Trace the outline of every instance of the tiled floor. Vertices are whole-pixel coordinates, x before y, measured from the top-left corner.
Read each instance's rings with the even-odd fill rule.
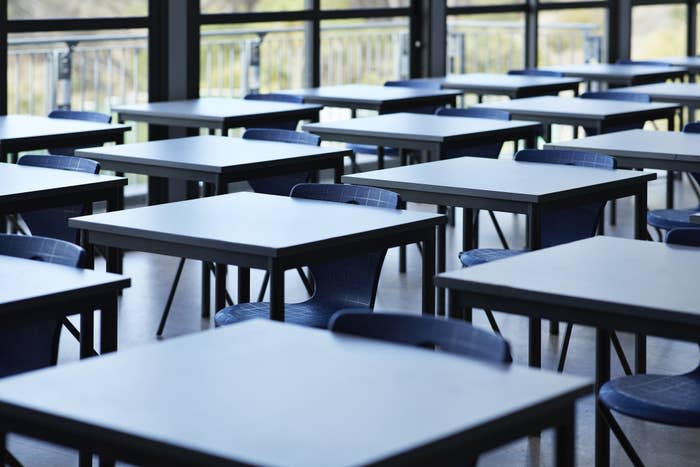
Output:
[[[126,255],[124,273],[132,278],[132,287],[124,293],[119,312],[119,343],[121,351],[156,342],[155,331],[177,263],[177,259],[129,251]],[[700,465],[700,431],[666,427],[622,418],[621,423],[648,466],[681,466]],[[380,310],[394,310],[418,313],[420,304],[420,259],[416,248],[409,248],[408,274],[398,274],[397,251],[390,251],[384,266],[376,307]],[[199,263],[188,260],[166,329],[164,340],[209,328],[212,323],[199,317]],[[553,464],[551,433],[545,432],[541,438],[529,438],[482,456],[479,466],[548,466]],[[692,369],[698,362],[697,345],[650,338],[648,360],[649,371],[674,373]],[[14,437],[10,441],[10,450],[28,466],[68,466],[77,464],[77,456],[72,451]],[[574,329],[565,372],[593,377],[594,333],[592,329],[579,326]],[[577,414],[577,466],[593,465],[593,398],[589,397],[579,404]],[[525,364],[527,352],[527,321],[523,318],[496,313],[503,334],[512,344],[516,364]],[[525,218],[509,214],[497,214],[512,247],[524,245]],[[613,228],[607,227],[607,234],[632,237],[632,200],[624,200],[619,203],[618,213],[619,225]],[[547,326],[543,326],[543,367],[550,369],[555,367],[563,334],[559,336],[548,336]],[[287,280],[287,301],[303,300],[306,293],[292,270]],[[685,181],[677,184],[676,206],[693,206],[698,202]],[[481,245],[499,247],[498,240],[488,218],[483,215],[481,225]],[[650,184],[650,208],[664,207],[664,178]],[[456,255],[461,240],[450,227],[449,231],[448,270],[460,267]],[[77,360],[78,345],[64,334],[61,344],[61,363]],[[617,443],[612,440],[613,465],[630,465]],[[475,311],[474,319],[477,326],[489,327],[482,312]],[[629,355],[633,355],[631,336],[622,335],[623,344]],[[252,275],[253,290],[259,286],[263,274],[254,271]],[[204,350],[191,358],[215,358]],[[613,360],[614,375],[622,374],[618,361]],[[231,268],[229,283],[235,285],[235,269]],[[433,209],[428,206],[409,205],[409,209]],[[459,223],[456,232],[461,232]]]

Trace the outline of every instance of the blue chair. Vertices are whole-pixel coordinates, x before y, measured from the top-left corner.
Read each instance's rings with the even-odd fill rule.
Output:
[[[298,132],[290,130],[269,128],[251,128],[244,131],[242,139],[260,140],[319,146],[321,141],[319,136],[304,132]],[[287,196],[295,185],[309,181],[312,174],[303,172],[247,180],[255,192],[260,193]],[[172,303],[186,259],[181,257],[166,303],[162,312],[157,332],[158,337],[163,334]],[[309,294],[313,294],[313,286],[301,268],[296,268]],[[266,272],[258,297],[259,302],[263,300],[269,279],[269,272]],[[233,302],[227,297],[228,303]]]
[[[662,231],[669,231],[673,229],[686,228],[698,228],[698,224],[692,224],[689,220],[690,215],[695,213],[700,212],[700,206],[695,208],[681,209],[666,209],[652,210],[647,213],[647,222],[650,226],[654,227],[659,235],[661,241],[663,238]],[[683,131],[687,133],[700,133],[700,122],[694,122],[685,125]],[[690,172],[691,184],[696,183],[700,183],[700,172]]]
[[[441,107],[436,110],[436,115],[445,116],[481,118],[500,120],[510,120],[510,114],[506,111],[501,110],[475,107],[465,108],[453,108]],[[498,158],[502,148],[503,142],[498,143],[477,145],[470,145],[448,148],[445,155],[446,158],[453,158],[467,156],[491,158]],[[497,220],[493,211],[489,210],[488,213],[502,244],[505,249],[509,248],[507,241]],[[454,208],[451,207],[451,218],[454,219]]]
[[[363,308],[369,311],[373,308],[381,269],[386,253],[386,249],[366,254],[308,265],[314,282],[314,295],[308,300],[301,303],[285,305],[285,321],[325,329],[333,313],[344,308]],[[294,187],[290,196],[294,198],[301,198],[397,209],[400,203],[398,195],[386,190],[369,187],[338,184],[301,184]],[[269,317],[269,303],[258,302],[240,304],[222,309],[215,316],[216,327],[235,323],[254,318]]]
[[[48,115],[49,118],[78,120],[109,124],[111,121],[111,116],[109,115],[96,112],[84,111],[62,110],[53,110]],[[65,155],[72,156],[75,150],[84,147],[89,147],[87,146],[82,146],[78,147],[47,148],[49,153],[55,155]]]
[[[436,349],[449,353],[477,359],[493,363],[512,363],[512,358],[508,342],[500,336],[476,328],[467,323],[454,320],[448,320],[424,316],[390,313],[371,312],[366,310],[347,309],[336,312],[332,317],[328,326],[329,331],[397,343]]]
[[[304,97],[290,94],[278,93],[270,93],[264,94],[254,93],[250,93],[244,96],[244,100],[251,100],[270,101],[292,103],[300,104],[303,103],[303,98]],[[270,128],[294,131],[297,127],[300,120],[294,119],[286,121],[282,121],[277,123],[266,123],[264,128]],[[253,126],[247,128],[255,128]]]
[[[596,406],[635,467],[644,465],[628,439],[613,416],[612,411],[637,419],[668,425],[686,427],[700,427],[700,365],[691,372],[679,375],[640,374],[613,379],[604,384],[599,391]],[[700,229],[674,229],[667,234],[666,242],[670,244],[696,247],[700,246]]]
[[[595,235],[605,204],[604,200],[588,204],[567,208],[543,210],[541,214],[541,247],[545,248],[586,238]],[[613,157],[593,152],[557,150],[543,150],[525,149],[515,154],[515,161],[525,162],[558,164],[614,170],[617,164]],[[460,253],[459,257],[464,267],[470,267],[522,254],[529,250],[476,249]],[[557,371],[563,371],[573,326],[568,322]],[[613,344],[626,371],[631,371],[616,334],[613,334]],[[499,329],[491,310],[485,310],[488,319],[494,331],[500,333]]]
[[[564,77],[564,73],[562,72],[550,70],[546,70],[534,68],[527,68],[525,69],[510,70],[506,73],[509,75],[521,75],[534,76],[557,77]]]

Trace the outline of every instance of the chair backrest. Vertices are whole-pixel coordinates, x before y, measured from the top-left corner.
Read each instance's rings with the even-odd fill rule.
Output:
[[[441,90],[441,83],[436,80],[395,80],[393,81],[386,81],[383,86],[392,87],[406,87],[433,90]],[[404,112],[432,114],[436,111],[437,105],[417,105],[409,108],[402,108],[401,111]],[[383,111],[383,113],[391,113],[394,111]]]
[[[617,59],[615,63],[623,65],[638,65],[657,66],[668,67],[673,65],[665,62],[650,60],[641,60],[621,59]]]
[[[23,326],[0,330],[0,377],[4,377],[49,366],[54,365],[57,359],[61,323],[60,319],[54,319]],[[84,260],[84,252],[82,248],[76,245],[56,239],[41,237],[5,234],[0,234],[0,255],[12,256],[75,267],[83,266]]]
[[[562,72],[550,70],[545,70],[534,68],[525,68],[527,69],[510,70],[506,73],[509,75],[521,75],[534,76],[557,77],[564,77],[564,73]]]
[[[333,315],[329,323],[329,330],[335,332],[415,346],[424,347],[495,363],[511,363],[512,359],[508,342],[499,335],[476,328],[466,322],[405,314],[368,312],[364,310],[341,310]]]
[[[53,110],[48,114],[48,118],[69,119],[95,122],[98,123],[103,123],[107,124],[111,123],[112,117],[109,115],[96,112],[67,110]],[[81,146],[79,147],[70,147],[48,148],[48,152],[51,154],[62,155],[73,155],[75,150],[85,146]]]
[[[331,308],[337,310],[345,308],[373,308],[382,265],[386,254],[386,248],[368,253],[315,264],[309,266],[315,285],[314,296],[310,299],[326,308]],[[392,192],[377,188],[353,185],[335,184],[299,184],[292,189],[291,196],[295,198],[311,199],[391,209],[397,209],[400,203],[400,197]]]
[[[598,99],[624,101],[644,103],[648,103],[652,101],[649,95],[641,93],[613,92],[585,92],[580,97],[584,99]],[[635,129],[639,129],[643,128],[646,121],[646,117],[641,117],[640,120],[617,125],[610,126],[604,131],[607,133]],[[593,127],[584,127],[587,135],[594,135],[597,133],[597,129]]]
[[[22,217],[33,235],[55,238],[77,244],[79,240],[79,231],[68,227],[68,218],[89,214],[92,207],[91,203],[82,204],[21,213]],[[72,156],[52,155],[48,156],[42,155],[26,155],[19,158],[18,165],[40,167],[96,174],[100,171],[100,164],[93,160]]]
[[[466,156],[490,158],[498,158],[502,149],[503,142],[489,144],[468,144],[463,146],[449,147],[445,150],[444,158],[453,158]],[[510,120],[510,116],[509,112],[502,110],[475,107],[463,108],[453,108],[441,107],[436,110],[435,114],[441,116],[467,117],[474,118],[481,118],[499,120]]]
[[[310,178],[311,174],[307,172],[295,172],[276,176],[256,178],[247,180],[254,192],[284,196],[288,196],[292,188],[297,184],[307,182]],[[263,128],[246,129],[242,136],[243,139],[249,139],[282,142],[289,143],[304,144],[314,146],[320,146],[320,137],[309,133],[288,130]]]
[[[244,100],[253,100],[270,101],[301,104],[303,102],[303,97],[298,95],[279,93],[270,93],[264,94],[254,93],[250,93],[244,96]],[[265,128],[281,129],[286,130],[294,130],[298,127],[299,119],[292,119],[290,120],[281,121],[273,123],[266,123]],[[248,127],[252,129],[256,127]]]
[[[669,230],[664,241],[669,244],[679,245],[696,247],[700,247],[700,228],[677,228],[675,229]]]
[[[594,202],[574,207],[543,209],[541,217],[542,226],[541,233],[541,247],[547,247],[582,239],[594,236],[606,202]],[[568,165],[612,170],[616,169],[616,162],[613,157],[599,153],[580,151],[552,150],[533,150],[522,150],[516,153],[514,160],[524,162],[533,162]]]

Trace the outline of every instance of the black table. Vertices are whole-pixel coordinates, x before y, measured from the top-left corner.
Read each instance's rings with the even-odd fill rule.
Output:
[[[639,168],[660,169],[670,171],[700,172],[700,134],[659,131],[649,131],[636,129],[582,138],[570,141],[547,144],[546,148],[554,149],[592,151],[604,153],[615,157],[620,168]],[[666,204],[669,209],[674,207],[674,193],[673,176],[668,176],[666,184]]]
[[[118,114],[119,121],[140,121],[153,124],[178,127],[195,128],[209,128],[211,133],[218,128],[224,134],[231,128],[250,126],[264,126],[265,124],[276,123],[282,120],[301,119],[317,120],[321,106],[268,101],[210,97],[188,100],[154,102],[143,104],[120,105],[111,109]]]
[[[537,318],[553,319],[596,327],[596,390],[610,378],[610,333],[614,330],[637,333],[637,342],[635,364],[637,372],[646,372],[646,345],[643,335],[649,334],[673,339],[697,342],[700,334],[700,311],[697,305],[697,278],[700,273],[700,249],[649,242],[600,236],[440,275],[436,279],[436,285],[449,289],[451,314],[461,306],[480,307]],[[609,465],[609,430],[598,413],[596,419],[596,466]]]
[[[26,115],[0,116],[0,161],[5,161],[8,155],[15,155],[22,151],[39,150],[51,147],[72,147],[90,145],[98,145],[107,142],[123,143],[124,133],[130,130],[130,126],[120,125],[114,125],[70,119],[63,119]]]
[[[342,178],[342,182],[384,188],[398,193],[404,201],[439,205],[444,213],[444,206],[463,207],[463,251],[477,247],[476,237],[473,230],[475,209],[527,214],[527,248],[539,249],[541,232],[540,218],[542,210],[553,207],[573,206],[598,200],[608,200],[635,195],[635,237],[644,238],[646,230],[647,182],[656,178],[656,174],[626,171],[615,171],[590,168],[471,157],[464,157],[448,160],[347,175]],[[445,271],[445,229],[442,225],[438,230],[437,271]],[[438,294],[438,312],[444,307],[444,294]],[[532,325],[539,327],[539,322]]]
[[[311,88],[277,91],[279,93],[291,94],[303,97],[306,103],[318,104],[326,106],[345,108],[351,109],[354,118],[357,109],[375,110],[380,113],[397,112],[420,106],[431,106],[454,105],[459,92],[455,91],[405,87],[353,84],[347,85],[325,86]]]
[[[436,465],[468,459],[544,428],[555,428],[555,466],[575,465],[575,402],[593,389],[588,380],[515,366],[494,365],[428,350],[335,334],[326,331],[259,320],[254,320],[88,361],[0,381],[0,440],[10,431],[96,452],[103,458],[145,464],[233,466],[238,465],[317,466],[392,465]],[[217,358],[191,358],[202,352]]]
[[[681,79],[686,75],[688,71],[685,67],[625,64],[590,63],[586,64],[563,65],[543,67],[543,69],[561,72],[566,76],[571,77],[579,77],[589,81],[595,81],[605,83],[612,85],[631,86],[635,85],[662,82],[668,79]]]
[[[238,265],[238,302],[248,302],[250,291],[250,268],[265,269],[270,272],[270,318],[284,321],[284,271],[316,262],[417,242],[424,242],[423,281],[423,313],[434,314],[434,290],[432,279],[435,269],[435,227],[446,222],[445,216],[268,195],[242,192],[230,194],[70,219],[70,226],[84,230],[89,243],[100,245],[196,259],[216,263],[216,310],[225,307],[226,264]]]
[[[101,309],[101,353],[117,351],[117,305],[118,297],[122,290],[130,286],[130,279],[113,274],[0,255],[0,326],[4,329],[26,325],[42,320],[56,319],[75,314],[80,314],[80,354],[82,359],[92,355],[94,343],[94,310]]]
[[[388,146],[403,149],[423,150],[428,151],[430,159],[435,160],[441,159],[447,149],[471,144],[478,145],[522,139],[528,140],[528,145],[532,146],[542,127],[538,124],[523,121],[441,116],[409,113],[394,113],[341,121],[305,124],[302,129],[321,136],[322,140],[327,140],[376,145],[378,149],[379,159],[379,167],[383,169],[383,147]]]
[[[597,134],[604,133],[611,127],[631,122],[637,122],[642,118],[648,120],[667,119],[669,131],[673,131],[675,123],[675,114],[680,109],[679,105],[664,103],[643,103],[611,100],[572,98],[553,96],[536,97],[480,104],[476,106],[508,111],[513,119],[530,120],[536,120],[546,125],[559,124],[594,128]]]
[[[623,92],[640,93],[649,95],[654,102],[665,102],[676,103],[688,107],[688,118],[691,122],[694,118],[694,112],[700,105],[700,85],[695,83],[685,83],[667,82],[610,89],[611,91],[618,92]],[[683,113],[680,113],[681,128],[684,124]]]
[[[472,93],[477,95],[480,102],[483,95],[502,95],[510,97],[511,99],[554,94],[564,91],[571,91],[578,96],[578,89],[583,80],[579,78],[565,78],[544,76],[514,75],[491,73],[470,73],[464,74],[449,75],[438,78],[425,78],[439,81],[443,88],[459,90],[465,93]]]
[[[78,172],[17,165],[0,162],[0,215],[10,214],[106,200],[106,211],[115,211],[123,209],[123,188],[127,183],[126,178],[91,174]],[[121,273],[121,262],[117,251],[110,249],[107,254],[112,258],[110,272]],[[89,245],[85,245],[90,262],[94,253]]]

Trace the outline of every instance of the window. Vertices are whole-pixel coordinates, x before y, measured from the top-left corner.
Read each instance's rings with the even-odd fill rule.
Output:
[[[631,58],[639,60],[667,56],[684,56],[686,52],[686,7],[680,3],[673,5],[663,5],[637,6],[633,8],[632,14]]]
[[[538,65],[542,66],[566,64],[575,64],[591,62],[605,62],[604,34],[606,21],[606,13],[605,9],[573,9],[540,11],[538,21]]]

